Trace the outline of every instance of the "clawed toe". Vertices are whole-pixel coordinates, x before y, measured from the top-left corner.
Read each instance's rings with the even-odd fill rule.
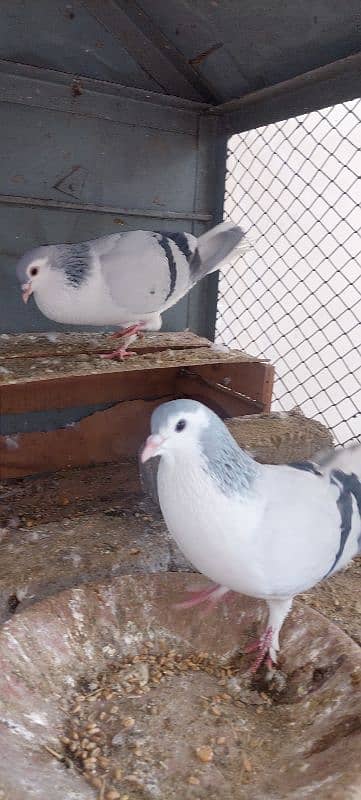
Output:
[[[248,654],[249,653],[257,652],[257,656],[250,669],[251,673],[255,674],[264,662],[268,669],[273,669],[274,663],[270,654],[270,648],[272,643],[273,631],[270,626],[259,639],[251,643],[244,648],[244,652]]]
[[[130,351],[123,347],[121,347],[109,353],[104,353],[100,354],[100,358],[107,359],[122,360],[127,357],[137,355],[136,351]]]

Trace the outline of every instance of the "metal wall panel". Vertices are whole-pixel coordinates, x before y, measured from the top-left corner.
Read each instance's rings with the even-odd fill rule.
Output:
[[[143,11],[195,69],[219,101],[233,99],[292,78],[305,72],[345,57],[361,49],[360,0],[280,0],[221,0],[136,0]]]
[[[121,82],[127,85],[147,89],[159,89],[157,82],[140,67],[124,46],[89,13],[80,0],[12,0],[4,0],[1,4],[0,58],[33,65],[111,81]]]

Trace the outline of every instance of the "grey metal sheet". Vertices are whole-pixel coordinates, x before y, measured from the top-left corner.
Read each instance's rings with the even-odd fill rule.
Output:
[[[216,112],[211,110],[210,115],[219,114],[220,126],[225,134],[229,135],[265,125],[281,120],[301,115],[306,113],[360,97],[361,91],[361,53],[335,62],[274,86],[253,93],[237,101],[231,101],[218,108]]]
[[[23,106],[3,104],[1,111],[2,124],[1,141],[2,162],[1,175],[1,193],[79,201],[86,203],[98,202],[105,205],[162,210],[162,208],[181,212],[187,210],[195,188],[197,150],[195,137],[176,135],[170,132],[111,124],[101,119],[87,119],[46,110],[41,111]]]
[[[302,0],[271,0],[267,3],[262,0],[156,0],[71,0],[3,0],[1,5],[0,58],[124,84],[128,86],[191,98],[199,97],[214,103],[237,97],[283,81],[361,50],[360,0]]]
[[[59,72],[0,61],[0,102],[9,102],[39,109],[43,108],[60,112],[65,112],[86,119],[104,119],[130,126],[145,127],[192,135],[196,132],[198,111],[208,107],[203,104],[134,89],[120,85],[69,75]]]
[[[226,100],[286,80],[304,72],[361,50],[360,0],[302,0],[272,0],[266,3],[262,0],[214,0],[139,0],[139,4],[166,36],[191,63],[214,90],[218,97]]]
[[[161,90],[156,80],[146,73],[114,36],[96,21],[79,0],[68,2],[61,0],[7,0],[1,3],[0,58],[96,78],[123,83],[127,85],[147,89]]]
[[[139,27],[140,10],[130,15],[128,13],[128,3],[124,3],[123,9],[120,3],[116,3],[111,0],[82,0],[84,6],[106,30],[111,32],[133,57],[146,73],[156,80],[162,91],[199,100],[202,96],[193,85],[194,81],[190,82],[184,70],[180,71],[168,58],[166,42],[154,42],[154,32],[151,20],[149,20],[146,31]]]

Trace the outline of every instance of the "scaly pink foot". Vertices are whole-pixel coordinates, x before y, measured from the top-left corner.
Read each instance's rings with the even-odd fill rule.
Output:
[[[269,669],[273,668],[273,663],[269,653],[269,649],[272,643],[273,631],[271,627],[268,627],[262,636],[256,641],[251,643],[244,648],[244,652],[247,653],[257,652],[258,654],[256,659],[251,668],[250,672],[255,673],[264,662]]]
[[[136,334],[138,335],[143,328],[145,324],[144,322],[139,322],[115,332],[111,334],[111,338],[120,338],[124,336],[133,336]]]
[[[174,604],[173,607],[177,609],[186,609],[194,607],[201,604],[205,604],[204,615],[208,615],[222,598],[224,598],[231,591],[226,587],[216,584],[196,592],[192,592],[189,598],[181,602]]]
[[[104,359],[109,359],[122,360],[127,357],[138,354],[134,351],[130,351],[125,348],[127,347],[120,347],[115,350],[109,353],[103,353],[99,356]]]
[[[101,358],[110,359],[122,360],[128,356],[132,356],[138,354],[134,351],[128,351],[129,345],[139,337],[139,332],[144,326],[145,322],[139,322],[111,334],[111,338],[124,338],[124,344],[112,352],[101,354]]]

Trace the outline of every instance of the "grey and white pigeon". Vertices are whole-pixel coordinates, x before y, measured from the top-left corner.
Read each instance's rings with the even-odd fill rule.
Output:
[[[225,221],[197,238],[189,233],[159,233],[141,230],[110,235],[84,243],[42,246],[26,253],[18,262],[16,270],[25,304],[32,294],[40,311],[51,320],[65,324],[121,326],[123,330],[114,335],[125,337],[123,346],[105,357],[123,357],[131,354],[126,348],[140,330],[158,330],[161,326],[161,314],[176,303],[201,279],[218,268],[235,249],[246,250],[251,246],[241,228]]]
[[[182,399],[163,404],[154,411],[151,420],[151,433],[146,442],[141,457],[143,462],[160,455],[158,471],[158,492],[160,505],[167,527],[188,560],[202,573],[210,578],[215,584],[180,605],[187,607],[203,602],[215,603],[231,590],[265,600],[269,610],[267,627],[258,642],[247,650],[258,650],[254,670],[264,661],[269,665],[276,662],[281,627],[292,606],[293,597],[343,568],[361,549],[361,445],[334,452],[320,467],[309,462],[285,466],[260,464],[239,447],[219,417],[197,401]]]

